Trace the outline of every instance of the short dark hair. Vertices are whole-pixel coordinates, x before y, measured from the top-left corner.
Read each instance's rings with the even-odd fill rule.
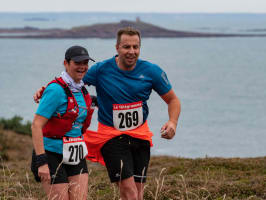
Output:
[[[126,28],[119,29],[117,33],[117,43],[116,43],[117,45],[120,44],[121,40],[121,36],[124,34],[132,36],[137,35],[138,35],[140,43],[141,43],[141,36],[139,31],[138,30],[131,27],[124,27]]]

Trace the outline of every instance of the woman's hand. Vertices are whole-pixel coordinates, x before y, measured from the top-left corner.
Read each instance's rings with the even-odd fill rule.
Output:
[[[50,176],[50,172],[48,166],[48,164],[47,164],[40,166],[38,169],[38,174],[42,182],[44,181],[45,182],[50,182],[51,178]]]

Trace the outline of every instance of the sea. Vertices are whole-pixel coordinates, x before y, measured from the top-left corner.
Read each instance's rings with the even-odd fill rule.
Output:
[[[160,128],[168,119],[167,106],[154,90],[148,102],[150,113],[148,120],[150,128],[154,134],[153,139],[152,155],[162,155],[191,158],[220,157],[228,158],[235,157],[257,157],[266,156],[266,37],[234,37],[230,38],[143,38],[140,58],[157,64],[166,72],[176,94],[180,100],[182,109],[175,136],[171,141],[160,138]],[[33,95],[36,90],[60,74],[64,69],[63,65],[64,53],[67,48],[73,45],[81,45],[87,48],[91,57],[98,61],[109,58],[115,55],[115,39],[102,39],[93,38],[89,39],[0,39],[0,117],[11,118],[16,115],[23,117],[24,122],[31,121],[38,106],[33,100]],[[219,33],[266,34],[266,14],[241,14],[167,13],[103,13],[99,12],[83,13],[61,12],[63,13],[0,13],[0,28],[20,28],[25,27],[48,28],[69,28],[100,23],[113,23],[122,20],[134,20],[138,18],[142,21],[170,29],[186,31]],[[91,129],[97,130],[97,114],[94,114]],[[89,87],[90,93],[96,94],[94,87]]]

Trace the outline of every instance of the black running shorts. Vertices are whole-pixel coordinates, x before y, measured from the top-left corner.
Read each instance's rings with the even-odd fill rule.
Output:
[[[111,182],[116,182],[133,176],[136,183],[137,182],[142,182],[142,183],[146,182],[146,175],[149,163],[150,157],[150,145],[149,141],[145,140],[138,139],[127,135],[121,135],[110,140],[102,147],[101,152],[104,159],[109,176]]]
[[[81,160],[81,161],[78,165],[74,165],[61,164],[61,162],[63,158],[62,154],[54,153],[55,152],[46,151],[46,152],[48,159],[48,165],[50,172],[51,180],[51,184],[68,183],[68,177],[71,176],[77,175],[79,174],[88,173],[87,164],[85,159]],[[35,161],[36,155],[34,151],[33,152],[32,157],[31,170],[33,173],[36,181],[39,182],[41,181],[39,176],[38,175],[38,169],[35,165]],[[58,168],[60,164],[62,165]]]

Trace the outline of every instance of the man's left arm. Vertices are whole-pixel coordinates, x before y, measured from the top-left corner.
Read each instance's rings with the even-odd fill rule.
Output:
[[[162,133],[161,137],[167,139],[171,139],[174,137],[176,130],[176,128],[181,109],[181,105],[179,100],[175,93],[174,92],[172,88],[170,91],[160,97],[167,103],[168,107],[168,110],[169,120],[165,123],[161,129],[161,133]]]

